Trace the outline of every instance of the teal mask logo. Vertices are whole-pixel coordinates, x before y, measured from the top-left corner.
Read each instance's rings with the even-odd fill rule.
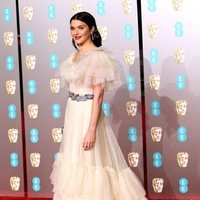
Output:
[[[180,126],[177,131],[178,133],[178,141],[181,142],[185,142],[187,139],[187,131],[186,127],[182,126]]]
[[[155,12],[156,10],[156,0],[148,0],[148,8],[149,12]]]
[[[29,45],[33,45],[34,43],[34,35],[32,31],[27,31],[26,34],[26,44]]]
[[[180,178],[179,181],[179,189],[180,193],[187,193],[188,191],[188,182],[187,178]]]
[[[10,22],[12,20],[11,9],[9,8],[5,8],[3,11],[4,20],[7,22]]]
[[[18,158],[18,154],[16,152],[12,152],[10,155],[10,166],[13,167],[17,167],[19,163]]]
[[[51,19],[55,19],[56,15],[56,9],[54,5],[48,5],[48,18]]]
[[[150,52],[150,62],[153,64],[157,64],[158,62],[158,50],[156,49],[152,49]]]
[[[55,118],[60,118],[61,116],[61,111],[60,113],[61,108],[59,104],[53,104],[52,107],[52,117]]]
[[[12,56],[7,56],[6,59],[6,68],[8,71],[12,71],[13,70],[15,66],[14,65],[14,57]]]
[[[38,129],[34,128],[32,128],[29,133],[30,133],[30,139],[31,143],[38,143],[39,139],[39,135],[38,137],[39,133]]]
[[[32,187],[33,191],[38,192],[40,191],[41,187],[40,182],[40,178],[38,177],[34,177],[32,180]]]
[[[128,137],[129,141],[134,142],[138,141],[137,140],[137,129],[134,127],[130,127],[128,131],[128,135],[130,135]]]
[[[54,159],[55,161],[58,157],[58,152],[54,154]]]
[[[177,89],[181,89],[179,90],[185,89],[185,84],[186,86],[185,81],[185,76],[183,75],[177,75],[176,80],[176,85]]]
[[[124,28],[125,34],[125,38],[128,39],[132,39],[133,37],[133,26],[129,24],[126,24]]]
[[[153,116],[159,116],[160,114],[160,102],[155,100],[156,101],[152,101],[151,106],[151,112]]]
[[[53,70],[54,69],[58,68],[58,55],[54,54],[53,53],[50,57],[50,66]]]
[[[175,35],[178,37],[182,37],[184,33],[183,28],[183,23],[181,22],[177,22],[175,25]]]
[[[157,168],[158,168],[162,166],[162,156],[160,152],[155,152],[153,155],[153,166]]]
[[[134,91],[135,89],[135,77],[133,76],[128,76],[127,79],[127,87],[129,91]]]
[[[111,108],[109,103],[107,102],[103,102],[102,104],[102,108],[106,117],[109,117],[111,112],[110,113]]]
[[[100,15],[105,15],[106,11],[105,6],[106,5],[104,1],[100,0],[98,1],[97,2],[97,13]]]
[[[36,81],[34,80],[29,80],[28,83],[28,93],[31,94],[35,94],[37,92],[36,85]]]
[[[8,107],[8,118],[11,119],[15,119],[16,117],[16,106],[14,104],[10,104]]]

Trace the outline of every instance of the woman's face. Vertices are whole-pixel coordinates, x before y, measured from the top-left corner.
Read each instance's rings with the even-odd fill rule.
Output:
[[[87,24],[81,21],[77,20],[72,20],[70,25],[71,35],[77,45],[81,46],[89,42],[91,42],[91,34],[92,30],[90,30]]]

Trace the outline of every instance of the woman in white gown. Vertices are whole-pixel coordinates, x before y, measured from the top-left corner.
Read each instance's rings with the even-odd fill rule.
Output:
[[[81,12],[74,15],[70,21],[72,40],[77,52],[69,57],[61,66],[58,72],[61,82],[68,86],[69,90],[69,96],[66,109],[62,141],[58,155],[53,165],[53,170],[50,176],[51,181],[53,185],[54,200],[146,200],[145,196],[145,192],[142,185],[137,177],[127,165],[108,120],[106,119],[101,111],[101,107],[104,91],[119,87],[122,83],[120,78],[120,74],[117,62],[111,52],[101,46],[101,37],[98,31],[94,17],[90,14],[86,12]]]

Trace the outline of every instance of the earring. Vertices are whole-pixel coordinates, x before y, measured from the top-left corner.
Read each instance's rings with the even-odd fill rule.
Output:
[[[92,32],[91,35],[91,39],[94,40],[94,37]]]

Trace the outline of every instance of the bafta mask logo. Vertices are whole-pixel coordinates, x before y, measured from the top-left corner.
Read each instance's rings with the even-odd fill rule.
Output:
[[[126,64],[131,65],[133,65],[135,60],[135,51],[133,50],[128,50],[124,51],[124,59],[126,63]]]
[[[36,61],[36,56],[34,55],[30,55],[26,56],[26,60],[25,58],[27,69],[30,70],[34,70],[35,69]]]
[[[54,143],[60,143],[62,139],[62,128],[55,128],[53,129],[52,130],[52,135]]]
[[[132,152],[128,154],[128,159],[130,167],[137,167],[139,162],[139,153],[135,152]]]
[[[58,33],[57,29],[52,29],[48,30],[48,39],[51,44],[56,44],[58,37]]]
[[[36,167],[34,168],[39,167],[40,163],[40,157],[41,157],[39,153],[31,153],[30,155],[30,159],[32,167]]]
[[[162,137],[162,128],[160,127],[152,127],[151,130],[151,136],[153,141],[156,142],[160,142]]]
[[[20,186],[20,178],[18,177],[11,177],[10,180],[10,184],[12,191],[18,191]]]
[[[160,76],[158,75],[154,75],[156,74],[152,75],[149,77],[149,83],[152,90],[158,90],[160,86]]]
[[[59,93],[60,89],[60,80],[58,79],[51,79],[50,82],[50,86],[52,93]]]
[[[186,152],[179,152],[177,155],[177,159],[179,167],[183,167],[183,168],[187,167],[188,163],[189,154]]]
[[[176,63],[183,63],[185,58],[185,50],[182,48],[177,48],[176,50],[175,48],[175,53],[174,58],[175,56]]]
[[[122,9],[125,15],[126,14],[130,14],[132,10],[133,5],[133,1],[131,0],[121,0],[121,3]]]
[[[14,95],[16,90],[16,81],[14,80],[9,80],[7,81],[6,82],[6,89],[8,94],[10,95]]]
[[[10,143],[17,143],[18,137],[18,129],[11,128],[13,129],[9,129],[8,132],[8,136]]]
[[[182,10],[184,2],[184,0],[172,0],[173,7],[175,11],[177,11]]]
[[[179,116],[183,116],[186,115],[187,107],[187,101],[185,100],[180,100],[176,101],[176,109],[177,113]]]
[[[6,47],[11,46],[13,45],[14,37],[14,36],[13,32],[5,32],[4,35],[4,40],[5,46],[8,46]]]
[[[29,106],[28,104],[28,109],[29,117],[32,119],[36,119],[38,116],[38,105],[36,104],[30,104]]]
[[[32,20],[33,14],[33,7],[31,6],[27,6],[23,8],[23,13],[25,20],[30,21]]]
[[[107,38],[107,34],[108,30],[107,26],[98,26],[98,30],[101,36],[102,40],[106,40]]]
[[[158,25],[154,23],[149,25],[148,25],[147,29],[149,37],[152,39],[153,39],[157,38],[158,30]]]
[[[82,8],[81,3],[73,3],[71,7],[71,10],[73,14],[75,14],[79,12],[81,12]]]
[[[162,193],[163,190],[164,180],[163,178],[153,178],[152,180],[152,184],[154,192],[158,193]]]
[[[135,116],[137,112],[137,102],[135,101],[130,101],[126,103],[126,109],[129,116]]]

